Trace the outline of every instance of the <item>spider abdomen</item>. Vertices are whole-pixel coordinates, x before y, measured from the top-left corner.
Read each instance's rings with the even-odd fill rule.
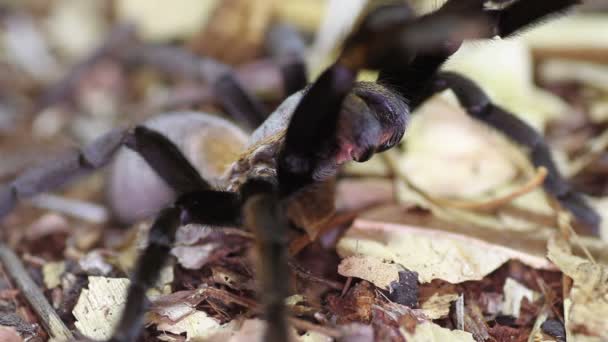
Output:
[[[225,173],[246,146],[247,136],[243,131],[229,121],[201,112],[184,111],[163,114],[144,122],[143,126],[153,129],[164,135],[175,144],[206,181],[220,188],[226,187]],[[138,154],[126,148],[121,148],[109,169],[107,180],[107,200],[114,216],[119,222],[130,223],[155,215],[158,211],[175,199],[175,194]]]

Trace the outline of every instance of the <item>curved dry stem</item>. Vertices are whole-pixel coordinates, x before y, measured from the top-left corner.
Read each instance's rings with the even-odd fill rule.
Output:
[[[460,199],[456,200],[441,198],[432,198],[435,202],[441,205],[454,208],[481,211],[493,211],[498,209],[503,206],[508,204],[515,199],[528,193],[536,189],[542,185],[546,177],[548,172],[545,167],[539,167],[533,177],[520,187],[507,194],[495,198],[491,198],[487,200],[480,201],[464,200]]]

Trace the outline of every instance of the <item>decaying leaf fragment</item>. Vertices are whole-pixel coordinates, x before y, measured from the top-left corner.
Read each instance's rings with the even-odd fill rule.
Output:
[[[49,262],[44,265],[42,269],[43,275],[43,279],[46,287],[49,289],[55,288],[61,284],[61,276],[65,270],[65,262]]]
[[[523,285],[512,278],[507,278],[504,285],[503,289],[504,295],[504,302],[501,310],[503,314],[508,315],[518,318],[520,313],[521,301],[526,298],[531,302],[538,298],[539,294]]]
[[[431,322],[426,322],[416,326],[416,328],[413,334],[408,333],[405,329],[401,329],[402,334],[405,336],[408,342],[438,342],[442,341],[463,342],[471,342],[475,341],[471,333],[460,330],[451,330],[443,328],[436,324]]]
[[[209,317],[204,311],[196,311],[190,314],[176,322],[168,322],[157,325],[157,330],[172,333],[177,335],[185,333],[186,335],[186,341],[205,339],[215,334],[222,327],[216,319]]]
[[[450,308],[452,303],[458,299],[459,295],[455,293],[443,294],[435,293],[429,298],[421,304],[421,308],[424,314],[430,319],[437,319],[445,317],[449,314]]]
[[[603,341],[608,340],[608,267],[603,264],[597,264],[572,254],[569,249],[567,243],[554,237],[548,242],[548,258],[556,264],[564,274],[573,279],[573,285],[568,298],[566,298],[564,305],[567,332],[576,340]]]
[[[553,267],[547,260],[509,248],[491,244],[481,240],[447,232],[410,226],[369,221],[358,219],[337,245],[337,252],[344,259],[339,267],[339,274],[365,279],[383,288],[392,281],[398,281],[398,264],[418,274],[418,278],[421,283],[427,283],[434,279],[441,279],[454,284],[471,280],[479,280],[496,269],[510,259],[517,259],[535,268],[547,269]],[[361,262],[364,267],[351,265],[355,261]]]
[[[112,278],[98,277],[90,276],[88,289],[83,289],[76,305],[73,310],[73,314],[76,319],[75,325],[82,334],[89,338],[99,340],[105,340],[111,337],[112,333],[120,318],[120,315],[126,302],[126,295],[129,284],[129,279],[123,278]]]

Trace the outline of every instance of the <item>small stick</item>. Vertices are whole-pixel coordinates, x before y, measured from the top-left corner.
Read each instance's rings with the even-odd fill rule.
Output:
[[[504,205],[511,202],[516,198],[524,195],[534,190],[542,185],[548,173],[547,169],[541,166],[537,170],[536,175],[519,188],[503,196],[490,199],[486,201],[479,201],[455,200],[439,198],[433,198],[439,204],[455,208],[472,210],[489,211],[495,210]]]
[[[303,279],[316,282],[327,285],[329,287],[335,290],[342,290],[344,287],[344,285],[338,282],[329,280],[315,275],[308,271],[304,269],[300,266],[292,262],[287,262],[291,268],[297,275]]]
[[[55,311],[46,299],[41,291],[28,274],[20,260],[10,248],[3,243],[0,243],[0,260],[3,264],[6,272],[12,279],[32,308],[36,313],[45,329],[52,338],[59,341],[65,341],[75,339],[71,332],[64,324]]]

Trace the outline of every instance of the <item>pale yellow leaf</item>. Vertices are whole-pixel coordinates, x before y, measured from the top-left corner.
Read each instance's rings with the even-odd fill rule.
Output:
[[[521,252],[513,249],[491,244],[478,239],[448,232],[403,225],[391,224],[358,219],[340,241],[337,246],[337,252],[343,258],[354,256],[363,258],[370,257],[376,259],[391,261],[419,274],[419,282],[426,283],[434,279],[442,279],[454,284],[470,280],[479,280],[499,267],[509,259],[517,259],[535,268],[551,268],[551,264],[545,259]],[[363,279],[375,279],[377,273],[387,271],[381,263],[376,263],[377,267],[362,275]],[[399,279],[396,275],[393,282]],[[395,266],[388,264],[390,269]],[[384,284],[389,280],[382,280]]]
[[[459,330],[449,330],[431,322],[424,322],[424,323],[417,325],[414,333],[412,334],[408,333],[405,329],[401,328],[402,333],[408,342],[442,342],[446,341],[455,342],[475,342],[471,333]]]
[[[145,39],[154,40],[166,40],[187,37],[203,27],[210,13],[215,6],[217,2],[216,0],[189,0],[167,1],[131,0],[120,0],[116,2],[117,12],[120,19],[134,22]]]
[[[129,280],[125,278],[110,278],[90,276],[89,281],[88,289],[83,289],[77,303],[73,310],[73,314],[76,319],[75,325],[78,330],[87,337],[99,340],[105,340],[111,337],[115,327],[118,323],[124,306],[126,302],[126,295],[129,284]]]
[[[161,331],[170,332],[177,335],[185,333],[186,335],[186,341],[201,339],[204,339],[215,334],[217,329],[220,329],[221,325],[216,319],[209,317],[204,311],[197,311],[173,323],[162,323],[157,326],[157,330]]]
[[[422,312],[430,319],[438,319],[446,317],[449,313],[452,302],[456,301],[460,295],[456,294],[443,294],[435,293],[429,298],[424,302],[421,305]]]
[[[61,284],[61,277],[65,269],[65,262],[49,262],[44,264],[42,269],[43,275],[43,279],[46,287],[50,289],[57,287]]]
[[[548,244],[548,258],[556,264],[562,271],[573,280],[573,285],[568,298],[564,302],[566,317],[566,329],[570,332],[581,336],[598,337],[602,340],[608,340],[608,296],[608,267],[603,264],[598,264],[571,254],[570,250],[565,241],[552,238]]]
[[[344,258],[338,267],[338,273],[345,277],[354,277],[368,280],[369,281],[378,287],[386,290],[390,289],[391,282],[399,279],[398,273],[402,268],[398,264],[375,257],[364,255],[355,255]]]

